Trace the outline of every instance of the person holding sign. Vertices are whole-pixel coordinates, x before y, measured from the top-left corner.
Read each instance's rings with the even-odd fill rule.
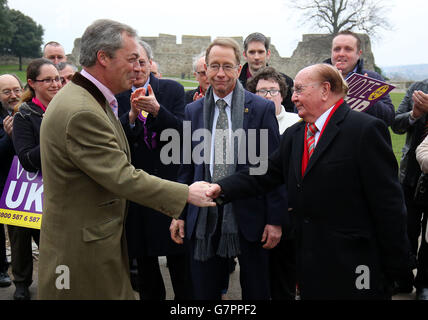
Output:
[[[42,58],[31,61],[27,68],[27,79],[28,89],[24,91],[21,97],[21,103],[18,107],[18,112],[14,115],[13,136],[13,143],[20,162],[25,170],[31,172],[36,172],[41,170],[41,166],[39,136],[40,128],[44,113],[49,103],[61,87],[59,73],[55,65],[49,60]],[[32,237],[38,246],[39,242],[40,231],[37,229],[27,228],[9,225],[8,229],[10,234],[12,261],[12,271],[16,288],[14,295],[14,299],[19,300],[25,300],[30,299],[30,293],[28,288],[32,282],[33,263],[32,252]]]
[[[328,64],[317,64],[301,70],[295,77],[292,99],[303,121],[294,124],[284,133],[279,148],[269,158],[268,172],[264,175],[251,175],[245,170],[222,179],[212,185],[207,195],[217,198],[218,205],[242,198],[259,196],[282,184],[286,184],[295,224],[297,259],[297,280],[302,300],[326,300],[391,299],[391,282],[411,268],[410,249],[406,235],[404,197],[397,178],[397,163],[391,147],[389,131],[383,121],[362,113],[351,110],[344,101],[348,88],[339,71]]]
[[[331,64],[341,71],[342,75],[346,79],[354,73],[360,74],[379,80],[384,81],[383,77],[377,73],[363,68],[363,59],[361,59],[362,52],[361,45],[361,41],[357,34],[356,34],[351,31],[341,31],[333,38],[331,52],[331,58],[323,62]],[[390,97],[387,93],[365,112],[369,114],[383,120],[389,127],[394,120],[395,110]]]
[[[130,280],[128,256],[124,226],[129,200],[176,218],[180,215],[187,202],[199,206],[215,206],[214,201],[205,195],[208,188],[207,182],[197,182],[189,186],[155,177],[131,165],[130,147],[118,116],[118,107],[115,95],[130,89],[140,69],[137,32],[127,25],[111,20],[103,19],[96,21],[86,29],[81,39],[80,63],[83,67],[83,71],[75,73],[72,80],[55,96],[45,114],[40,133],[40,145],[44,186],[43,220],[41,226],[38,289],[39,299],[135,299]]]

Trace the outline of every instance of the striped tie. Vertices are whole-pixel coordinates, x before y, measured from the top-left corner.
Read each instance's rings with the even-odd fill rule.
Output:
[[[309,124],[308,122],[307,127],[308,128],[307,133],[306,141],[308,148],[308,152],[309,158],[311,157],[314,151],[315,147],[315,135],[318,130],[314,123]]]

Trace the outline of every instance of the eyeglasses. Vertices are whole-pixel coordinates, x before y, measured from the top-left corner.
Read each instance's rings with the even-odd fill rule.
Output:
[[[293,94],[299,95],[302,94],[305,89],[306,88],[312,86],[316,84],[319,84],[319,82],[313,82],[315,83],[310,83],[306,85],[301,85],[295,86],[291,89]]]
[[[62,82],[61,81],[60,77],[57,77],[53,78],[49,78],[38,80],[39,79],[33,80],[37,82],[42,82],[46,84],[52,84],[54,81],[58,83],[58,82]]]
[[[196,71],[196,73],[200,76],[206,76],[206,71]]]
[[[255,92],[259,95],[266,97],[268,93],[273,97],[274,96],[279,95],[277,94],[281,91],[277,89],[265,90],[267,89],[260,89],[262,90],[258,90]]]
[[[11,89],[6,89],[0,92],[6,96],[10,96],[12,93],[12,91],[15,95],[19,95],[22,91],[22,89],[18,88],[17,88],[10,90]]]
[[[231,72],[239,66],[229,65],[230,64],[223,65],[215,64],[211,64],[207,66],[209,67],[208,68],[215,72],[217,72],[222,68],[224,72]]]

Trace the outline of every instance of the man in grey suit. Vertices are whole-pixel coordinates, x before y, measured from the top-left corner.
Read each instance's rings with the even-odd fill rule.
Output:
[[[189,186],[157,178],[131,166],[129,145],[117,115],[117,104],[115,94],[130,89],[139,69],[137,36],[135,31],[128,26],[111,20],[96,20],[82,35],[80,62],[83,68],[50,104],[42,123],[40,139],[44,185],[43,219],[41,229],[39,271],[39,299],[135,299],[130,281],[127,250],[124,232],[124,221],[128,205],[128,199],[173,217],[179,216],[187,202],[202,206],[215,206],[205,195],[207,184],[202,182]]]

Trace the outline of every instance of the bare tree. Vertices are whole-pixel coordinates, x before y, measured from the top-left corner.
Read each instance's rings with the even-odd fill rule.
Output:
[[[290,2],[292,7],[304,11],[304,22],[311,24],[320,29],[327,29],[329,33],[334,34],[344,30],[358,30],[366,32],[369,36],[375,36],[379,28],[386,29],[391,28],[385,17],[385,12],[389,9],[384,5],[382,0],[292,0]]]

